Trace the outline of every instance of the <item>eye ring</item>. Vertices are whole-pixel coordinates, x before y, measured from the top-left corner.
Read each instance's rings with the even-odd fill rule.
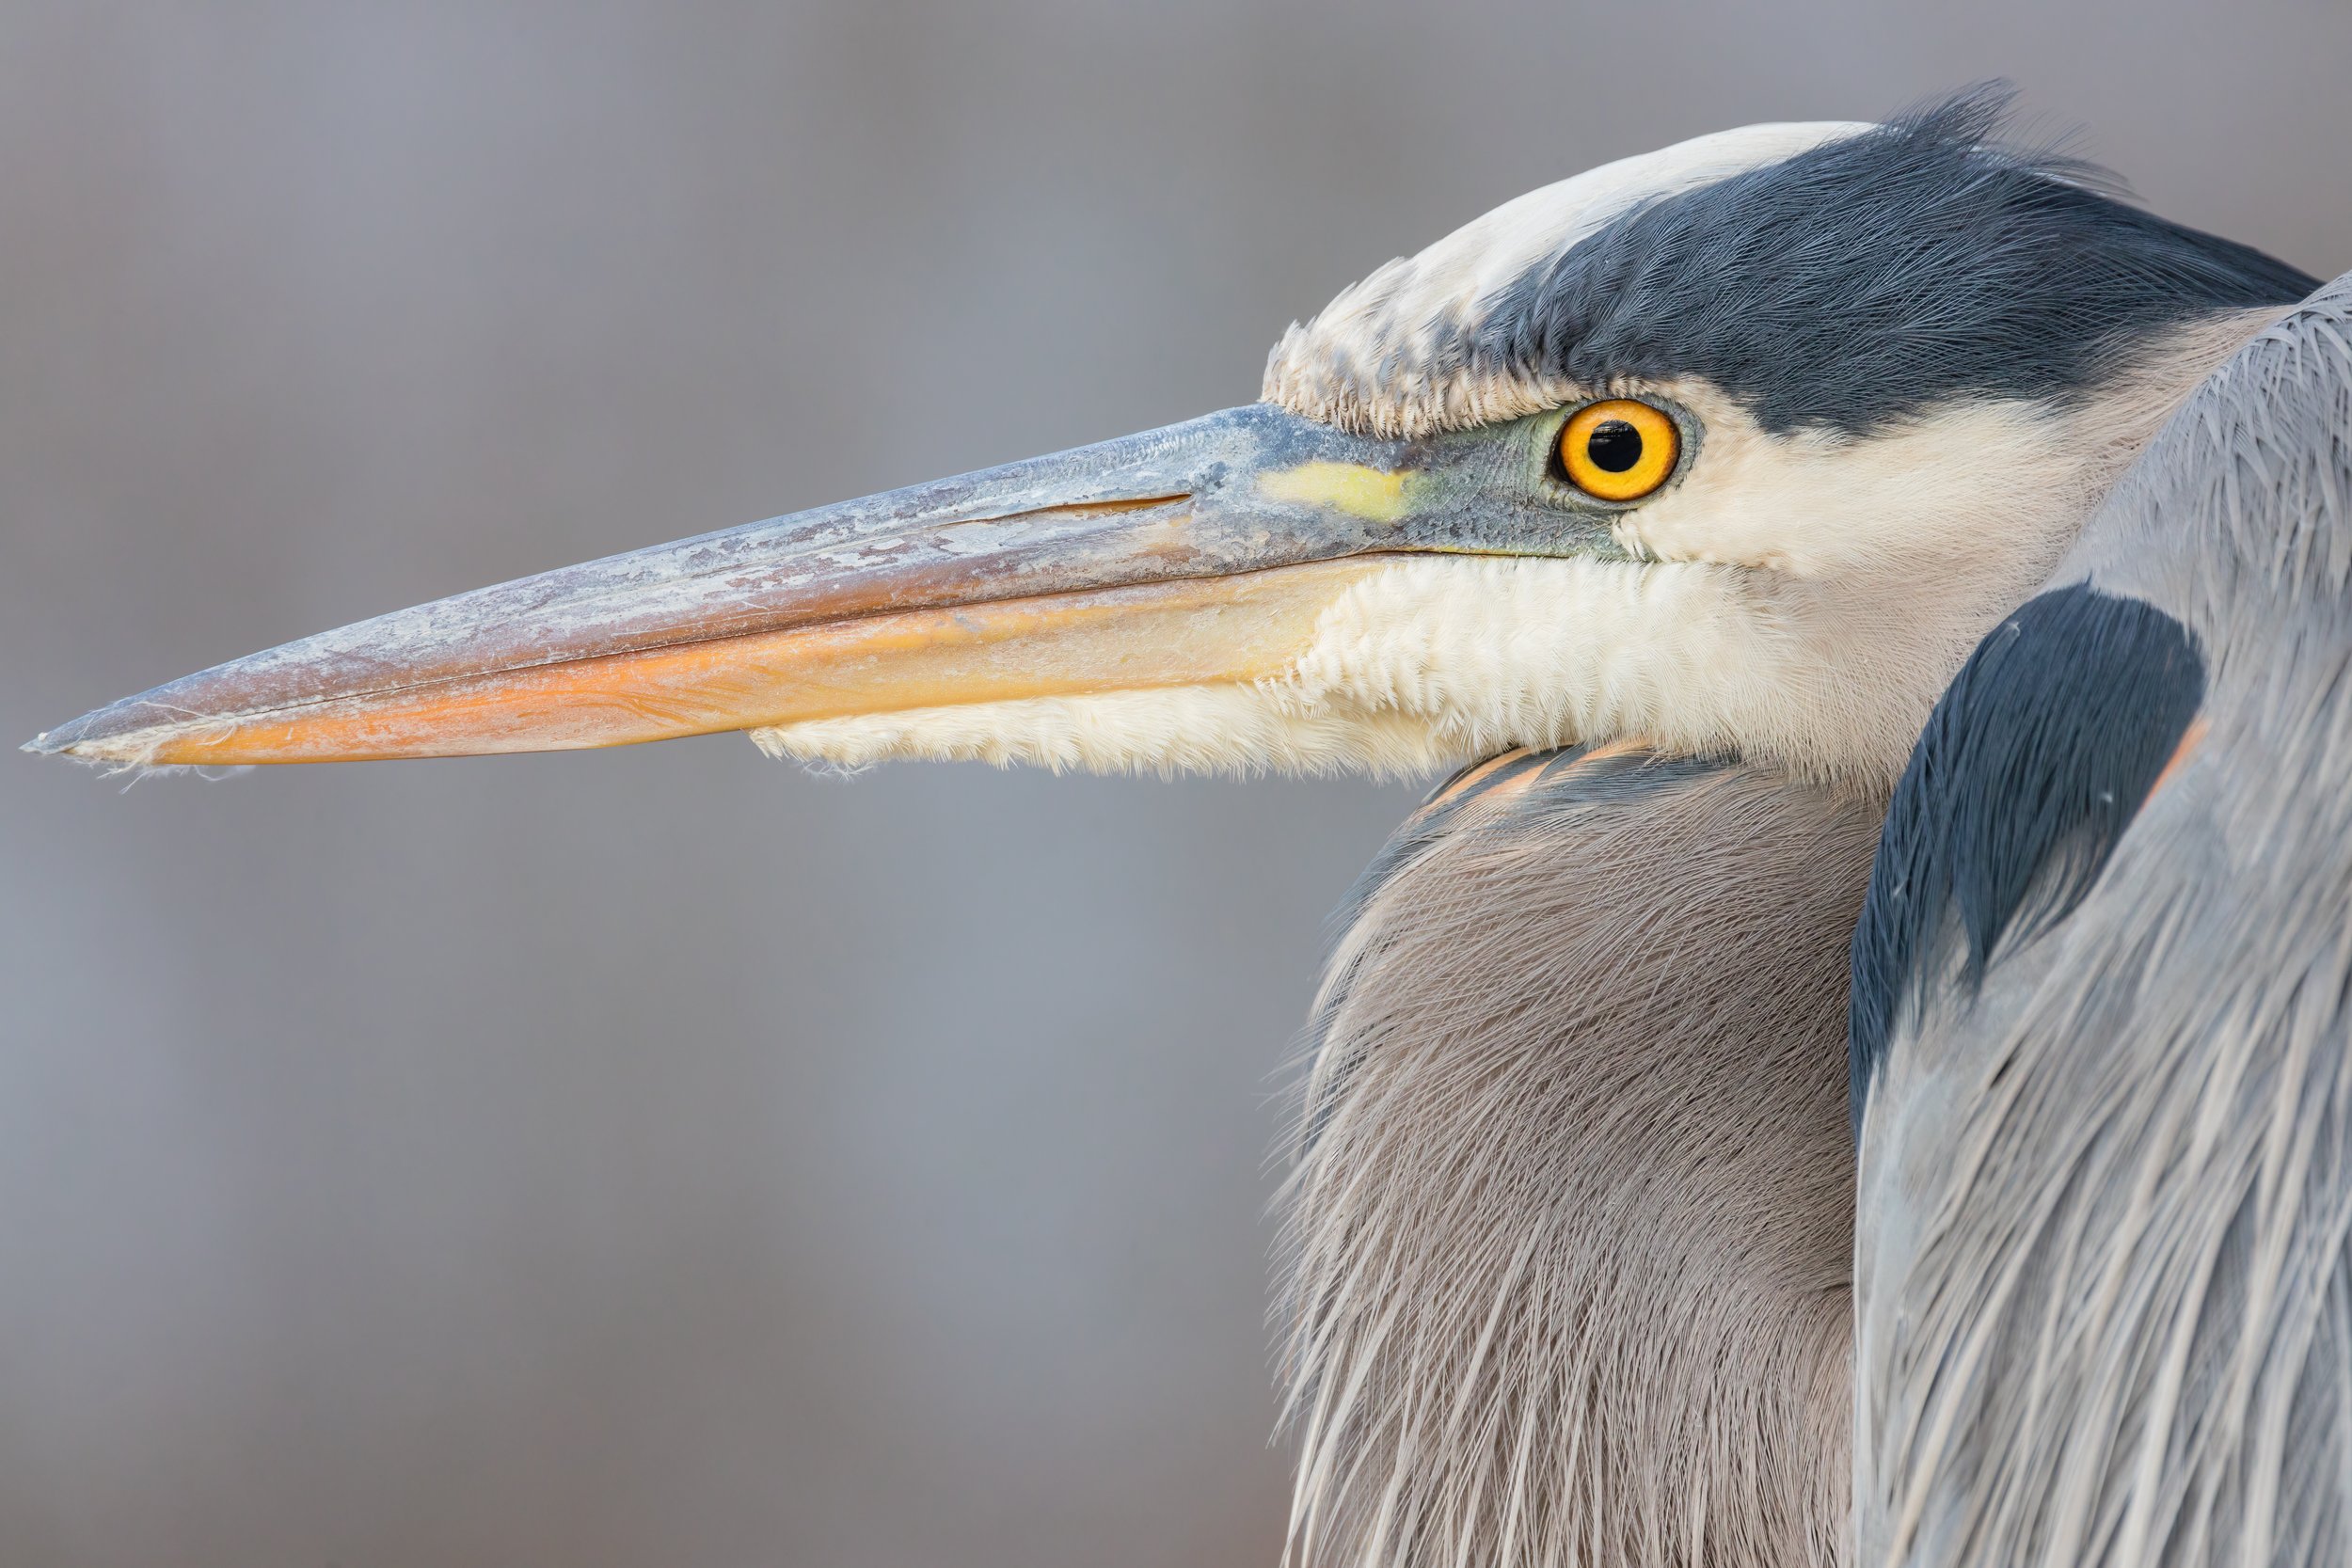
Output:
[[[1680,435],[1674,418],[1651,404],[1631,399],[1610,399],[1581,407],[1562,425],[1555,452],[1561,475],[1579,490],[1606,502],[1629,502],[1654,493],[1675,471],[1680,453]]]

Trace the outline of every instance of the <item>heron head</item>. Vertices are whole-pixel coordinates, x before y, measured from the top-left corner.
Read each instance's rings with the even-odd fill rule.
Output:
[[[1741,752],[1818,775],[1891,778],[1941,686],[1984,630],[2039,583],[2100,494],[2188,386],[2313,283],[2254,250],[2167,223],[2114,197],[2078,166],[2000,145],[1997,102],[1974,96],[1892,123],[1752,126],[1604,166],[1513,201],[1349,290],[1274,348],[1260,402],[1139,436],[552,572],[387,615],[223,665],[102,709],[37,739],[34,749],[121,765],[219,765],[592,747],[741,728],[773,752],[851,765],[898,756],[973,757],[1092,768],[1414,771],[1508,748],[1641,736],[1667,750]]]

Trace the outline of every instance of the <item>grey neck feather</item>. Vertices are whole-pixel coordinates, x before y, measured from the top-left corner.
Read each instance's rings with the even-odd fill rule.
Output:
[[[1292,1536],[1295,1561],[1354,1564],[1799,1564],[1835,1561],[1847,1511],[1851,1167],[1843,1078],[1845,951],[1878,826],[1880,802],[1805,786],[1767,769],[1621,753],[1518,758],[1474,772],[1408,823],[1361,887],[1321,996],[1288,1227],[1291,1410],[1304,1435]]]

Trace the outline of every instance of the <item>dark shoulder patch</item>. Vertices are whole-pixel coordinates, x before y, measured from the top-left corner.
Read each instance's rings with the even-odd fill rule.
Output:
[[[1935,707],[1893,797],[1852,945],[1849,1024],[1851,1105],[1857,1135],[1869,1087],[1899,1006],[1924,980],[1937,928],[1954,917],[1967,946],[1962,982],[1974,990],[1997,942],[2008,929],[2036,930],[2064,918],[2082,899],[2187,731],[2205,694],[2204,662],[2185,626],[2150,604],[2077,584],[2033,598],[1984,639]]]

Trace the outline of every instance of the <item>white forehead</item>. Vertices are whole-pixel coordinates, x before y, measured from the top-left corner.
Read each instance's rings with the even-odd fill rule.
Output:
[[[1756,125],[1715,133],[1595,168],[1505,202],[1410,258],[1393,261],[1343,292],[1307,325],[1293,325],[1269,358],[1262,397],[1312,419],[1393,435],[1504,416],[1480,399],[1507,392],[1464,387],[1436,351],[1440,341],[1455,341],[1478,315],[1481,303],[1543,261],[1639,205],[1775,163],[1822,144],[1872,129],[1864,122],[1797,122]]]

